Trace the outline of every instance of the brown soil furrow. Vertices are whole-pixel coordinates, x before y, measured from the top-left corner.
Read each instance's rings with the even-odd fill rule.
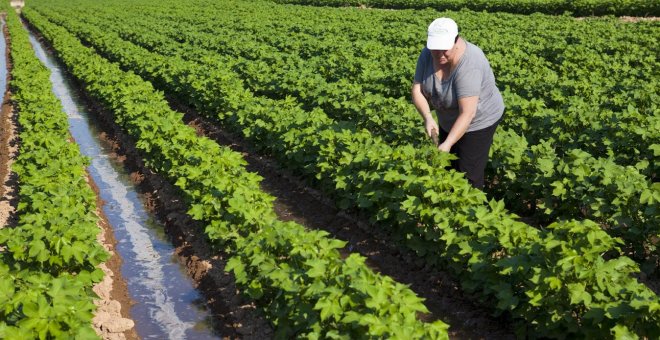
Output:
[[[17,179],[16,174],[11,171],[11,166],[18,153],[18,130],[17,119],[10,99],[11,93],[8,86],[3,91],[4,94],[0,111],[0,228],[9,225],[15,225],[15,213],[18,197],[16,194],[17,190]],[[5,24],[3,32],[7,47],[5,54],[7,69],[7,75],[6,80],[9,85],[10,77],[11,62],[9,53],[10,43],[7,27]],[[1,18],[4,20],[4,13]]]

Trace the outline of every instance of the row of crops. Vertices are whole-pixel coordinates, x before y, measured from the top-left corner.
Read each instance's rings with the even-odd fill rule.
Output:
[[[119,113],[116,121],[133,135],[153,167],[179,186],[191,206],[190,215],[209,223],[208,236],[239,255],[229,265],[254,298],[266,304],[281,332],[308,332],[356,326],[355,315],[334,317],[332,312],[345,313],[356,299],[321,294],[323,303],[306,301],[328,282],[313,285],[301,295],[299,283],[343,277],[332,270],[353,262],[303,261],[297,254],[331,256],[338,243],[318,255],[316,243],[306,250],[266,235],[289,233],[288,225],[270,219],[266,203],[257,203],[257,187],[243,188],[245,168],[215,169],[241,163],[237,158],[223,163],[200,139],[189,139],[179,130],[180,116],[164,122],[166,104],[147,101],[143,91],[115,82],[118,92],[100,85],[99,75],[107,72],[107,81],[118,82],[120,70],[99,71],[103,61],[82,47],[73,35],[122,68],[138,74],[221,125],[242,134],[248,142],[316,183],[345,208],[359,209],[426,260],[453,271],[465,290],[500,312],[508,312],[516,319],[520,334],[543,336],[634,334],[658,337],[659,297],[635,279],[639,265],[620,253],[619,242],[604,231],[625,238],[624,246],[642,264],[652,255],[657,229],[658,186],[654,183],[656,155],[647,150],[657,148],[657,134],[647,126],[657,120],[657,92],[647,90],[654,84],[655,60],[643,56],[658,25],[639,23],[637,34],[627,34],[611,19],[584,23],[535,15],[533,25],[528,17],[465,12],[451,14],[465,29],[468,40],[482,43],[504,83],[510,121],[498,135],[493,158],[493,177],[506,184],[492,190],[511,193],[507,205],[537,202],[547,221],[559,220],[539,230],[523,223],[499,202],[472,188],[458,172],[444,170],[450,160],[425,142],[406,95],[426,23],[438,14],[430,11],[366,12],[353,9],[317,9],[258,2],[196,2],[205,12],[189,12],[189,2],[115,2],[99,6],[90,1],[34,1],[24,14],[49,39],[72,72],[100,100]],[[586,66],[577,59],[600,54],[605,46],[622,66],[621,87],[608,88],[611,80],[580,80]],[[605,32],[626,35],[626,49],[598,40]],[[610,73],[612,63],[596,62],[589,74]],[[314,324],[298,324],[309,310],[321,311]],[[574,32],[551,44],[543,41],[559,32]],[[515,191],[526,178],[536,178],[526,192]],[[637,142],[632,147],[615,133],[620,131]],[[607,133],[608,143],[584,132]],[[540,33],[527,40],[519,38],[524,30]],[[346,274],[344,284],[363,293],[350,283],[357,276]],[[557,124],[575,133],[551,133]],[[476,29],[485,21],[499,31]],[[619,154],[620,147],[639,151]],[[115,98],[121,92],[133,100]],[[592,129],[596,120],[602,129]]]
[[[87,182],[85,167],[88,163],[75,144],[70,141],[67,119],[61,105],[51,90],[50,73],[39,61],[33,51],[26,32],[14,11],[8,10],[7,25],[11,42],[11,91],[18,117],[20,145],[18,157],[11,167],[20,180],[16,227],[0,229],[0,339],[63,338],[88,338],[96,336],[91,323],[94,307],[92,286],[103,279],[104,272],[96,266],[107,259],[108,255],[97,240],[99,218],[96,214],[96,195]]]
[[[529,31],[529,24],[518,16],[504,15],[499,23],[504,24],[514,18],[519,21],[501,31],[510,35],[494,40],[491,35],[476,39],[495,55],[493,63],[500,83],[504,83],[508,115],[503,124],[504,130],[496,135],[490,171],[491,195],[505,200],[508,208],[521,215],[534,217],[536,224],[546,224],[557,219],[587,218],[601,224],[611,235],[625,239],[625,252],[648,267],[657,259],[658,209],[660,186],[654,181],[660,154],[658,108],[657,79],[652,39],[658,25],[641,25],[644,34],[619,33],[612,21],[578,24],[569,19],[559,25],[548,20],[545,31],[570,30],[584,32],[579,39],[570,38],[562,45],[546,33],[544,43],[515,40],[519,31]],[[260,11],[265,18],[247,22],[231,19],[221,25],[207,26],[198,22],[217,23],[216,16],[229,19],[234,8],[193,18],[179,17],[160,7],[147,8],[154,16],[137,20],[124,16],[115,18],[112,13],[103,14],[103,9],[71,8],[61,15],[75,14],[88,23],[116,33],[123,38],[167,56],[174,56],[212,68],[217,64],[229,64],[253,93],[278,100],[294,96],[305,110],[321,109],[331,118],[353,124],[383,138],[390,145],[419,145],[425,142],[415,110],[405,98],[418,47],[411,39],[423,24],[389,28],[410,41],[407,48],[392,37],[392,44],[382,44],[377,36],[371,37],[359,30],[365,23],[355,23],[353,32],[340,34],[341,25],[329,26],[323,20],[364,21],[347,10],[330,11],[315,24],[302,28],[304,21],[276,22],[288,11],[300,11],[294,18],[310,18],[309,9],[281,7],[279,11]],[[494,21],[491,14],[456,14],[466,17],[462,21],[475,26],[486,19]],[[601,57],[609,52],[628,72],[617,72],[618,78],[610,77],[613,63]],[[614,53],[610,41],[636,41],[637,50],[622,46]],[[575,72],[576,66],[593,59],[591,73]],[[607,31],[611,38],[589,45],[583,41],[595,41]],[[300,32],[294,36],[272,34],[273,30]],[[596,72],[600,72],[599,82],[593,81]],[[557,59],[558,51],[562,51],[562,60]],[[274,21],[279,27],[270,29]],[[388,19],[374,14],[380,20]]]
[[[364,6],[377,8],[400,9],[419,9],[432,8],[436,10],[455,10],[468,9],[476,11],[501,12],[524,14],[541,13],[558,15],[567,14],[578,16],[610,15],[625,16],[660,16],[660,3],[656,1],[642,0],[276,0],[277,2],[320,6]]]
[[[658,26],[649,25],[641,36],[624,33],[585,47],[585,40],[593,41],[607,29],[608,34],[616,32],[611,21],[585,24],[591,27],[580,39],[562,44],[546,36],[544,47],[540,42],[511,44],[518,31],[528,30],[529,23],[519,22],[501,31],[511,34],[495,40],[479,37],[479,43],[491,48],[499,81],[507,87],[504,94],[508,108],[502,131],[496,135],[490,171],[491,195],[505,200],[508,208],[521,215],[534,217],[538,224],[546,224],[557,219],[588,218],[604,226],[610,234],[625,239],[627,253],[650,266],[649,253],[656,251],[660,187],[655,181],[660,148],[657,131],[660,127],[657,113],[657,61],[652,56],[652,38]],[[417,49],[412,41],[405,47],[392,38],[397,45],[382,44],[376,36],[367,38],[357,28],[341,37],[338,24],[333,31],[322,20],[287,39],[272,34],[269,26],[288,11],[299,10],[297,17],[308,18],[310,10],[282,7],[280,12],[263,12],[264,20],[255,19],[248,24],[231,19],[218,26],[209,27],[199,24],[200,15],[188,20],[157,7],[148,9],[154,16],[137,20],[126,17],[114,18],[112,13],[103,14],[103,9],[68,8],[65,12],[80,16],[85,22],[117,33],[120,37],[168,56],[175,56],[211,67],[218,63],[229,64],[253,93],[280,100],[292,95],[307,111],[319,107],[331,118],[353,124],[383,138],[390,145],[418,145],[426,143],[413,107],[406,98]],[[637,42],[638,50],[610,52],[627,72],[619,72],[616,79],[610,77],[613,63],[601,57],[612,39]],[[546,30],[588,29],[568,19],[560,25],[548,21]],[[487,18],[493,22],[491,14],[457,14],[466,17],[461,21],[475,26]],[[301,31],[305,21],[278,23],[277,31]],[[213,17],[229,18],[232,10],[200,17],[210,23],[219,21]],[[412,40],[413,28],[392,27],[392,31]],[[593,59],[593,72],[575,72],[576,66]],[[328,12],[344,22],[352,11]],[[511,15],[503,15],[500,22],[511,21]],[[562,51],[562,61],[557,60],[557,51]],[[599,71],[599,81],[592,81]],[[419,21],[416,31],[425,24]],[[318,35],[328,38],[319,42]]]
[[[58,55],[75,77],[81,82],[88,93],[112,111],[117,124],[133,137],[147,164],[172,182],[191,206],[190,215],[207,224],[206,235],[228,253],[233,255],[226,268],[234,272],[237,281],[254,299],[272,307],[268,313],[281,336],[294,334],[321,337],[346,336],[391,336],[405,338],[447,338],[447,325],[442,322],[422,323],[416,319],[417,314],[427,312],[420,299],[408,288],[367,268],[364,258],[354,254],[342,259],[338,250],[345,242],[328,238],[326,233],[317,231],[307,232],[300,225],[278,221],[272,207],[273,198],[259,190],[259,177],[245,170],[245,163],[240,154],[219,146],[207,138],[197,136],[195,130],[182,122],[182,114],[170,110],[161,93],[156,92],[149,83],[105,60],[61,28],[41,21],[39,28],[58,51]],[[67,337],[72,334],[56,333],[57,327],[76,332],[82,327],[63,323],[69,318],[50,320],[48,314],[41,318],[54,325],[28,322],[33,307],[17,301],[12,306],[10,321],[14,327],[2,335],[33,334],[29,338]],[[50,91],[50,82],[47,77],[34,79],[38,85]],[[27,195],[22,188],[28,188],[32,178],[21,177],[21,195]],[[75,251],[75,258],[93,259],[95,254]],[[63,231],[51,227],[50,239],[56,239]],[[10,241],[10,247],[25,247],[25,240]],[[76,309],[57,300],[52,303],[58,308]],[[90,329],[91,310],[85,310],[86,324]],[[30,255],[43,262],[41,254],[30,250]],[[34,53],[28,46],[24,51],[34,59]],[[56,208],[61,206],[57,200],[48,203]],[[84,172],[83,164],[77,164],[78,172]],[[18,233],[24,230],[7,228]],[[66,221],[77,226],[77,221]],[[76,144],[68,143],[73,150]],[[35,25],[40,20],[32,18]],[[69,268],[70,275],[77,274]]]

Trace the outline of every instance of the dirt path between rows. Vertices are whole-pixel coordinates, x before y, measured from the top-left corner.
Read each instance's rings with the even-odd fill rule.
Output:
[[[660,20],[660,17],[640,17],[626,16],[622,16],[618,18],[623,22],[635,23],[639,22],[648,21],[656,21]]]
[[[6,225],[15,225],[15,211],[18,197],[16,196],[17,178],[15,174],[10,170],[18,150],[18,145],[16,119],[11,105],[9,101],[10,94],[8,90],[4,97],[0,114],[0,228]]]
[[[260,183],[263,190],[276,198],[275,210],[282,221],[294,221],[310,229],[326,230],[334,237],[348,242],[346,251],[357,252],[366,257],[370,267],[376,271],[389,276],[398,282],[409,285],[418,296],[423,297],[430,314],[422,316],[423,321],[442,320],[450,324],[450,337],[460,339],[486,338],[509,339],[515,338],[511,325],[511,321],[504,318],[494,318],[490,316],[490,311],[471,302],[469,297],[465,296],[457,283],[448,273],[432,268],[414,254],[393,243],[383,232],[368,223],[366,219],[338,210],[324,194],[306,185],[304,181],[279,167],[272,159],[261,156],[251,150],[242,139],[219,128],[217,124],[203,118],[193,110],[179,103],[173,98],[167,98],[174,109],[185,113],[184,121],[196,129],[200,135],[204,135],[215,140],[218,144],[229,147],[243,155],[248,164],[247,171],[256,172],[265,179]]]
[[[10,100],[11,94],[8,85],[11,77],[9,71],[11,68],[10,62],[9,48],[10,44],[7,26],[3,25],[3,37],[5,40],[7,48],[5,52],[5,56],[7,68],[7,74],[6,78],[7,88],[3,90],[3,97],[0,112],[0,228],[13,225],[16,223],[14,214],[18,198],[16,194],[17,184],[17,179],[16,174],[11,171],[11,167],[13,160],[17,155],[18,149],[18,131],[17,118],[15,114]],[[3,12],[1,20],[5,21],[5,15]]]

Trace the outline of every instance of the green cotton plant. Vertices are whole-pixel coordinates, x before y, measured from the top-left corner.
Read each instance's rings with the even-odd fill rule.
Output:
[[[660,197],[657,184],[648,188],[645,178],[633,167],[622,168],[615,165],[611,160],[590,158],[583,152],[579,150],[574,150],[568,155],[572,161],[571,166],[559,163],[556,168],[563,176],[563,180],[550,183],[554,188],[553,197],[548,200],[555,211],[575,210],[571,214],[578,215],[591,216],[594,221],[606,224],[609,235],[621,237],[625,240],[625,246],[633,251],[636,259],[644,259],[646,251],[653,243],[652,237],[658,233],[658,226],[660,222],[656,213],[659,201],[653,197]],[[561,204],[555,201],[564,201],[569,194],[580,202],[573,205]],[[646,200],[642,199],[641,195],[648,195]]]
[[[96,338],[91,322],[95,308],[92,300],[97,297],[91,287],[103,279],[105,273],[96,267],[110,256],[97,240],[99,218],[96,214],[96,196],[86,180],[89,160],[80,153],[76,144],[70,141],[67,119],[59,102],[52,92],[49,72],[36,57],[25,30],[14,11],[7,11],[7,25],[11,42],[11,91],[19,126],[19,153],[12,168],[18,177],[18,202],[16,212],[17,224],[0,229],[0,303],[0,338],[5,339]]]
[[[221,147],[204,137],[197,136],[195,130],[181,122],[180,114],[163,108],[166,104],[162,95],[150,89],[147,83],[141,84],[132,74],[123,72],[115,65],[103,60],[62,29],[39,19],[36,15],[29,18],[53,44],[59,55],[72,66],[76,66],[74,73],[92,95],[113,107],[116,119],[132,137],[145,158],[145,162],[177,187],[190,207],[188,215],[207,224],[205,234],[216,244],[233,256],[226,269],[233,271],[241,288],[256,300],[264,300],[266,296],[275,296],[276,303],[267,304],[265,308],[272,320],[278,334],[297,334],[304,331],[309,337],[320,336],[342,338],[366,337],[371,338],[391,334],[400,334],[417,338],[447,338],[447,325],[439,321],[432,324],[424,324],[416,319],[417,312],[428,312],[421,301],[408,287],[395,283],[389,278],[374,274],[362,261],[344,261],[336,249],[343,246],[344,242],[328,238],[326,232],[306,231],[300,224],[277,222],[272,206],[273,198],[259,189],[261,178],[245,169],[246,163],[239,153]],[[345,275],[340,282],[333,275],[341,272],[345,266],[366,279],[371,286],[382,286],[388,294],[386,299],[374,295],[380,292],[356,293],[350,289],[351,277]],[[328,308],[324,305],[329,292],[347,304]],[[335,313],[345,314],[350,317],[337,320]],[[321,320],[310,326],[310,320]]]
[[[580,0],[576,1],[552,0],[479,0],[475,1],[457,0],[444,1],[434,0],[305,0],[277,0],[276,2],[286,4],[297,4],[317,6],[333,6],[337,7],[350,6],[364,6],[376,8],[397,9],[419,9],[432,8],[439,11],[468,9],[473,11],[502,12],[524,14],[543,13],[553,15],[594,16],[612,15],[621,16],[646,16],[660,13],[660,7],[656,4],[640,0],[618,1],[612,0]]]
[[[537,302],[525,293],[534,290],[526,285],[537,271],[568,271],[563,275],[583,280],[577,267],[560,267],[559,261],[545,262],[541,251],[551,232],[541,231],[517,220],[517,216],[507,211],[502,201],[487,200],[485,194],[472,188],[461,174],[443,169],[450,159],[434,158],[432,145],[416,148],[410,146],[394,147],[385,144],[382,139],[350,122],[336,122],[320,109],[306,110],[293,96],[278,100],[256,95],[245,89],[231,62],[215,64],[211,72],[203,63],[188,61],[178,55],[167,57],[130,42],[123,41],[117,33],[101,30],[94,25],[81,23],[59,14],[44,10],[49,18],[62,25],[112,59],[159,84],[170,94],[195,103],[202,113],[213,119],[218,119],[265,152],[271,153],[288,168],[305,175],[324,189],[341,205],[351,209],[360,209],[399,240],[426,258],[432,264],[439,263],[450,269],[460,280],[463,288],[500,312],[513,314],[524,336],[552,334],[556,329],[572,329],[571,325],[585,317],[588,310],[578,300],[544,301],[550,307],[534,309],[543,319],[551,318],[552,310],[575,311],[571,319],[553,320],[554,324],[536,323],[533,315],[523,312]],[[613,327],[613,331],[635,330],[642,337],[657,331],[657,315],[641,313],[615,317],[621,325]],[[630,295],[605,295],[602,300],[641,311],[651,309],[656,300],[642,298],[651,291],[641,286]],[[555,151],[550,141],[516,158],[509,152],[511,160],[531,159],[535,152],[544,157],[539,164],[540,171],[547,171],[552,162],[547,157]],[[607,284],[607,289],[618,291],[635,280],[631,275],[624,275]],[[592,229],[581,227],[571,236],[577,242],[587,241]],[[579,328],[570,335],[580,336],[600,329]],[[560,226],[589,225],[589,221],[576,222],[561,221]],[[584,278],[585,289],[598,283]],[[29,18],[40,18],[38,14],[28,11]],[[607,250],[616,256],[617,248]],[[253,284],[252,289],[258,290],[263,288]],[[281,282],[294,282],[283,277]],[[507,271],[505,265],[516,266]],[[522,162],[511,167],[525,166]],[[170,73],[170,65],[176,65]]]
[[[326,239],[326,232],[303,232],[301,227],[292,223],[274,222],[272,226],[265,228],[259,238],[246,239],[238,244],[241,251],[227,263],[227,269],[235,273],[237,282],[248,287],[248,294],[267,305],[278,313],[286,313],[291,316],[277,323],[276,337],[283,338],[302,336],[309,338],[377,338],[386,337],[409,338],[446,338],[447,325],[441,322],[426,324],[421,328],[417,326],[416,314],[428,312],[422,303],[407,287],[374,273],[365,266],[363,257],[353,254],[342,260],[338,251],[346,242]],[[393,302],[398,306],[393,309]]]
[[[23,270],[19,272],[10,271],[7,267],[0,265],[2,296],[0,296],[0,305],[4,308],[0,309],[0,336],[4,339],[14,339],[37,338],[41,339],[54,338],[97,338],[96,334],[92,327],[91,321],[95,307],[88,295],[92,294],[88,284],[68,274],[64,274],[58,277],[32,270]]]
[[[507,131],[496,136],[493,149],[506,151],[508,161],[493,160],[492,167],[498,177],[507,177],[515,180],[515,185],[501,193],[508,202],[518,201],[523,205],[532,205],[536,210],[536,216],[545,223],[567,216],[593,220],[603,225],[603,229],[615,237],[622,237],[625,242],[626,253],[631,253],[636,261],[642,263],[658,248],[653,236],[658,234],[657,202],[653,197],[657,196],[657,186],[648,184],[647,179],[631,166],[622,167],[605,158],[594,158],[582,150],[574,149],[563,158],[558,157],[555,149],[550,141],[543,141],[531,147],[529,152],[525,151],[526,143],[516,139]],[[528,164],[534,164],[536,169],[531,168]],[[538,191],[545,193],[539,198]],[[526,209],[520,206],[518,210]]]
[[[84,167],[87,163],[73,144],[64,141],[60,144],[52,143],[58,158],[40,166],[32,162],[32,158],[48,159],[52,157],[43,153],[22,153],[18,158],[14,169],[19,175],[32,173],[38,175],[31,178],[20,186],[20,195],[24,198],[18,202],[17,213],[20,217],[18,226],[0,231],[0,243],[6,245],[13,260],[34,265],[55,274],[63,270],[77,272],[81,270],[94,271],[102,277],[102,272],[95,267],[107,258],[107,254],[96,242],[88,244],[88,240],[95,240],[99,230],[97,226],[98,217],[91,210],[95,205],[95,196],[88,188],[82,196],[73,193],[86,185]],[[57,137],[50,134],[33,134],[33,136],[45,140],[57,141]],[[72,187],[62,186],[61,183],[71,183]]]
[[[543,247],[535,260],[541,262],[557,262],[556,270],[550,271],[537,267],[529,273],[528,281],[531,288],[525,293],[531,300],[530,308],[522,309],[521,313],[535,315],[535,320],[549,329],[550,334],[561,335],[575,332],[579,329],[587,329],[589,337],[607,337],[616,327],[624,327],[637,334],[646,334],[651,338],[659,335],[653,320],[660,312],[660,305],[656,296],[635,280],[624,279],[638,271],[638,266],[628,258],[622,257],[605,261],[600,254],[608,251],[620,241],[609,236],[594,223],[573,223],[553,224],[548,227],[553,233],[545,235]],[[641,322],[630,323],[632,315],[645,315]],[[628,282],[615,289],[610,285],[616,281]],[[588,238],[584,239],[575,238],[575,234],[583,234],[586,230]],[[556,320],[573,320],[560,327]],[[564,301],[570,301],[572,308],[566,310]],[[578,319],[574,318],[575,313],[583,316]],[[611,296],[619,297],[619,300],[611,300]],[[579,274],[570,276],[571,270]],[[619,301],[631,301],[625,304]]]
[[[548,162],[564,162],[566,168],[580,167],[580,161],[569,155],[576,146],[586,148],[595,155],[607,153],[613,172],[630,171],[617,163],[631,163],[620,157],[630,153],[630,146],[652,142],[654,137],[638,126],[646,126],[647,115],[640,115],[634,106],[626,104],[625,116],[609,109],[591,113],[592,104],[584,100],[585,92],[602,99],[612,86],[604,81],[599,91],[593,90],[594,80],[586,82],[575,81],[576,75],[606,67],[595,58],[582,58],[580,63],[561,63],[561,70],[554,70],[548,60],[555,57],[548,51],[542,50],[549,55],[527,53],[531,49],[543,49],[546,40],[540,39],[540,47],[525,41],[515,41],[518,47],[508,50],[506,56],[497,50],[493,52],[492,64],[495,69],[505,69],[497,81],[505,87],[503,91],[508,112],[503,128],[513,128],[525,134],[529,150],[522,149],[523,137],[508,129],[506,147],[496,142],[492,149],[493,184],[488,193],[505,199],[507,206],[515,212],[535,219],[535,224],[547,224],[557,219],[586,218],[603,223],[606,230],[615,230],[624,224],[634,230],[646,230],[652,215],[636,218],[637,205],[629,200],[611,199],[620,187],[629,187],[627,181],[618,179],[616,186],[600,186],[591,182],[588,190],[595,201],[599,201],[597,209],[570,209],[580,205],[585,195],[568,191],[560,197],[556,193],[558,182],[567,182],[563,186],[584,187],[575,177],[563,172],[544,171]],[[273,33],[258,39],[272,39],[282,51],[250,39],[231,39],[231,29],[223,25],[223,35],[188,27],[182,37],[180,29],[160,26],[158,36],[150,26],[162,24],[156,19],[143,20],[122,26],[106,18],[99,18],[94,15],[85,20],[117,33],[121,37],[159,52],[153,58],[159,60],[165,55],[210,66],[224,64],[245,79],[246,87],[256,94],[279,100],[290,100],[294,96],[305,111],[320,108],[333,119],[346,120],[379,136],[390,145],[421,144],[426,140],[420,127],[415,109],[405,100],[392,98],[382,91],[370,94],[367,69],[378,68],[400,58],[415,59],[410,56],[401,55],[401,51],[371,40],[361,40],[359,44],[341,37],[333,37],[333,42],[349,45],[339,50],[353,50],[352,54],[341,53],[337,58],[322,58],[316,55],[307,35],[295,36],[296,43],[283,43]],[[182,67],[176,69],[174,78],[158,72],[163,79],[183,79],[176,87],[188,87],[185,98],[192,98],[194,107],[216,111],[216,107],[231,105],[232,109],[242,100],[230,101],[233,95],[212,84],[228,80],[226,73],[213,71],[210,80],[206,70],[197,71]],[[646,257],[654,252],[655,245],[647,240],[640,249],[635,249],[635,259],[641,263],[652,263]],[[646,156],[636,164],[640,173],[653,174],[652,166],[646,165],[653,156]],[[625,237],[629,250],[638,246],[640,237],[629,234]],[[385,79],[406,78],[398,71],[378,76]],[[134,58],[132,65],[154,69],[141,58]],[[623,127],[625,131],[635,131],[633,141],[618,135]],[[634,187],[640,194],[649,184],[638,180]],[[530,154],[523,163],[513,151]],[[569,106],[563,113],[545,106]],[[586,55],[579,47],[570,44],[566,47]],[[646,231],[642,239],[653,239],[652,231]],[[399,92],[391,96],[408,96],[408,92]],[[554,138],[546,138],[537,131],[547,135],[549,130]],[[344,58],[344,64],[335,65],[339,57]],[[548,147],[558,160],[550,159]],[[567,73],[574,74],[570,80],[563,79]],[[619,217],[619,211],[625,211],[628,216]],[[196,49],[191,44],[209,47]],[[623,123],[615,127],[608,122]],[[595,163],[599,158],[587,156]],[[260,141],[271,146],[273,141]],[[544,155],[536,155],[538,147]],[[647,98],[638,105],[646,105]],[[554,145],[562,145],[555,152]],[[623,235],[614,231],[613,236]],[[208,91],[209,86],[217,90]]]

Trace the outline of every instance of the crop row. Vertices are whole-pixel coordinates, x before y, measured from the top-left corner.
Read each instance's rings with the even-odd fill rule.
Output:
[[[555,219],[588,218],[600,223],[610,234],[624,239],[626,248],[641,263],[649,262],[648,270],[652,270],[653,252],[657,247],[654,243],[659,234],[658,205],[660,201],[660,184],[650,184],[635,168],[619,166],[610,158],[596,158],[581,150],[575,148],[560,157],[550,141],[541,140],[537,145],[529,145],[525,139],[509,128],[496,134],[491,163],[492,179],[497,177],[497,185],[490,187],[490,192],[504,198],[508,207],[521,214],[530,215],[530,206],[536,208],[537,219],[546,223]],[[412,106],[408,102],[366,93],[359,85],[341,82],[329,83],[313,74],[313,68],[300,66],[305,63],[291,56],[274,51],[262,60],[245,58],[260,50],[254,46],[232,41],[231,37],[239,34],[227,35],[222,52],[210,51],[203,47],[219,45],[219,40],[197,33],[193,26],[184,33],[175,28],[176,33],[160,34],[154,32],[172,32],[171,28],[160,19],[139,18],[129,15],[102,15],[100,8],[86,13],[79,10],[67,13],[106,31],[116,32],[121,37],[164,56],[177,56],[209,68],[221,63],[232,65],[232,69],[244,79],[247,87],[255,93],[278,99],[293,94],[306,110],[319,106],[328,116],[338,120],[348,120],[395,145],[422,144],[419,120]],[[289,61],[296,67],[286,67],[283,63]],[[56,11],[51,9],[49,16],[54,18]],[[190,43],[179,43],[175,39],[184,40]],[[289,69],[286,74],[276,70]]]
[[[468,9],[476,11],[501,12],[524,14],[541,13],[559,15],[587,16],[604,15],[631,16],[660,16],[660,4],[654,1],[639,0],[508,0],[373,0],[275,0],[280,3],[320,6],[364,6],[376,8],[399,9],[419,9],[432,8],[438,10],[455,10]]]
[[[189,215],[206,223],[206,235],[220,247],[232,255],[226,269],[234,272],[237,281],[247,294],[262,304],[275,325],[278,336],[355,337],[447,338],[447,325],[441,322],[423,323],[415,319],[417,314],[427,312],[421,300],[408,288],[368,269],[362,256],[353,254],[343,261],[338,250],[346,243],[326,237],[327,233],[319,231],[307,231],[296,223],[279,221],[273,210],[273,198],[259,189],[260,177],[247,171],[241,155],[217,144],[205,137],[197,136],[195,130],[182,122],[182,114],[171,110],[161,94],[155,91],[151,84],[105,60],[61,28],[47,22],[31,12],[30,20],[53,45],[59,57],[90,94],[113,112],[116,123],[134,138],[136,147],[143,153],[147,165],[179,188],[190,206]]]
[[[424,27],[437,15],[450,15],[459,21],[462,35],[484,49],[489,57],[510,112],[502,126],[512,128],[534,145],[543,140],[550,140],[560,156],[577,147],[597,157],[613,158],[618,164],[635,166],[652,179],[657,172],[660,154],[660,136],[654,132],[660,128],[660,117],[656,115],[658,104],[657,49],[655,42],[659,27],[655,22],[623,23],[613,19],[583,20],[538,16],[531,21],[528,16],[466,12],[452,13],[422,12],[362,11],[351,9],[323,9],[287,6],[263,6],[258,3],[225,5],[217,2],[202,2],[205,12],[191,16],[182,4],[146,8],[159,22],[160,30],[176,41],[188,42],[220,54],[237,54],[247,61],[238,65],[244,73],[258,72],[258,76],[245,76],[249,86],[252,79],[262,84],[256,90],[281,96],[283,91],[327,102],[342,103],[350,99],[351,105],[336,108],[358,115],[379,112],[385,105],[378,103],[370,93],[396,98],[408,98],[414,63],[423,44]],[[406,100],[395,107],[404,115],[416,114]],[[332,91],[313,90],[319,78],[333,85]],[[366,104],[377,103],[377,109],[368,110],[354,102],[364,95]],[[107,9],[95,7],[93,15]],[[238,11],[251,14],[236,17]],[[277,20],[288,15],[290,20]],[[531,32],[523,37],[519,32]],[[199,49],[187,49],[188,54]],[[137,8],[142,11],[144,3]]]
[[[76,144],[70,140],[66,115],[51,89],[50,72],[36,57],[25,30],[13,10],[7,10],[7,23],[11,44],[11,97],[18,117],[20,145],[18,156],[11,169],[17,174],[19,183],[18,189],[17,226],[0,228],[0,339],[61,338],[96,338],[91,322],[95,308],[93,301],[96,296],[91,287],[103,279],[104,273],[95,266],[107,259],[108,255],[97,240],[99,218],[96,214],[96,196],[86,180],[88,160],[82,156]]]
[[[566,334],[608,335],[612,332],[634,332],[641,335],[658,334],[658,297],[630,276],[638,270],[630,259],[623,257],[606,260],[600,254],[616,252],[615,241],[592,222],[567,221],[554,223],[542,232],[518,221],[504,209],[501,202],[487,202],[484,194],[472,188],[459,173],[444,170],[449,160],[447,155],[438,153],[431,146],[415,148],[411,146],[391,147],[365,130],[358,130],[348,122],[335,123],[319,110],[304,111],[292,100],[276,100],[252,95],[228,65],[219,64],[212,70],[175,57],[166,58],[122,41],[115,34],[88,27],[78,36],[124,67],[139,73],[167,91],[193,104],[203,113],[224,123],[292,168],[316,178],[345,207],[358,207],[367,211],[396,238],[404,242],[433,264],[441,264],[453,270],[467,291],[476,293],[495,308],[512,313],[515,318],[529,320],[521,325],[521,331],[548,336]],[[28,8],[25,13],[39,28],[46,24],[44,18]],[[74,19],[62,20],[70,30],[77,26]]]

